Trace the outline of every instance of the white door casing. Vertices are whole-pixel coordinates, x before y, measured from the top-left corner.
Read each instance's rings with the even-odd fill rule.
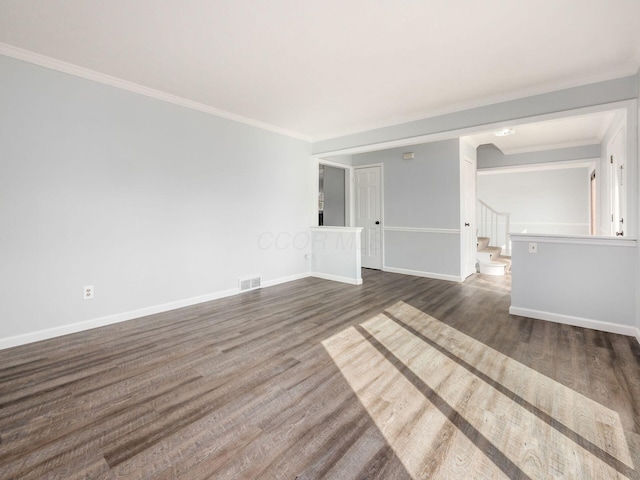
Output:
[[[626,227],[626,204],[627,182],[627,172],[624,128],[621,128],[614,136],[608,146],[609,164],[610,171],[611,217],[611,225],[610,234],[617,236],[624,236]]]
[[[362,267],[377,269],[382,269],[382,183],[381,166],[357,167],[354,171],[355,195],[355,226],[363,227],[361,247],[362,251]]]
[[[461,276],[463,279],[476,272],[475,266],[477,245],[475,221],[476,201],[476,165],[474,161],[464,156],[461,162],[462,175],[461,188],[461,243]]]

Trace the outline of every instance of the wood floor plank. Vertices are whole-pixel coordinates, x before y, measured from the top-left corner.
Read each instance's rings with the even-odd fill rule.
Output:
[[[311,278],[74,334],[0,351],[0,479],[75,478],[110,480],[230,478],[344,479],[557,478],[640,478],[640,344],[633,338],[508,315],[510,279],[475,275],[462,284],[364,269],[362,286],[350,286]]]

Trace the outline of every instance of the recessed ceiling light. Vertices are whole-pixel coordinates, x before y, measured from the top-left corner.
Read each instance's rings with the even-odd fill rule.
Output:
[[[504,129],[499,131],[495,133],[495,136],[500,136],[498,137],[506,136],[510,135],[514,133],[514,130],[510,128],[506,128]]]

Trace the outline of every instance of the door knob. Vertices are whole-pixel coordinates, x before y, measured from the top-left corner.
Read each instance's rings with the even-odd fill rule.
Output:
[[[378,225],[380,224],[380,221],[376,221],[375,224]]]
[[[465,223],[464,225],[465,227],[469,227],[471,225],[469,223]]]

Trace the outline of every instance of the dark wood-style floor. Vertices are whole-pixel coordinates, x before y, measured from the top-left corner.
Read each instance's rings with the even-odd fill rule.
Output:
[[[0,478],[198,479],[427,478],[455,479],[488,478],[640,478],[640,347],[634,338],[511,316],[508,280],[477,276],[461,284],[366,270],[362,287],[310,278],[183,309],[11,349],[0,351]]]

